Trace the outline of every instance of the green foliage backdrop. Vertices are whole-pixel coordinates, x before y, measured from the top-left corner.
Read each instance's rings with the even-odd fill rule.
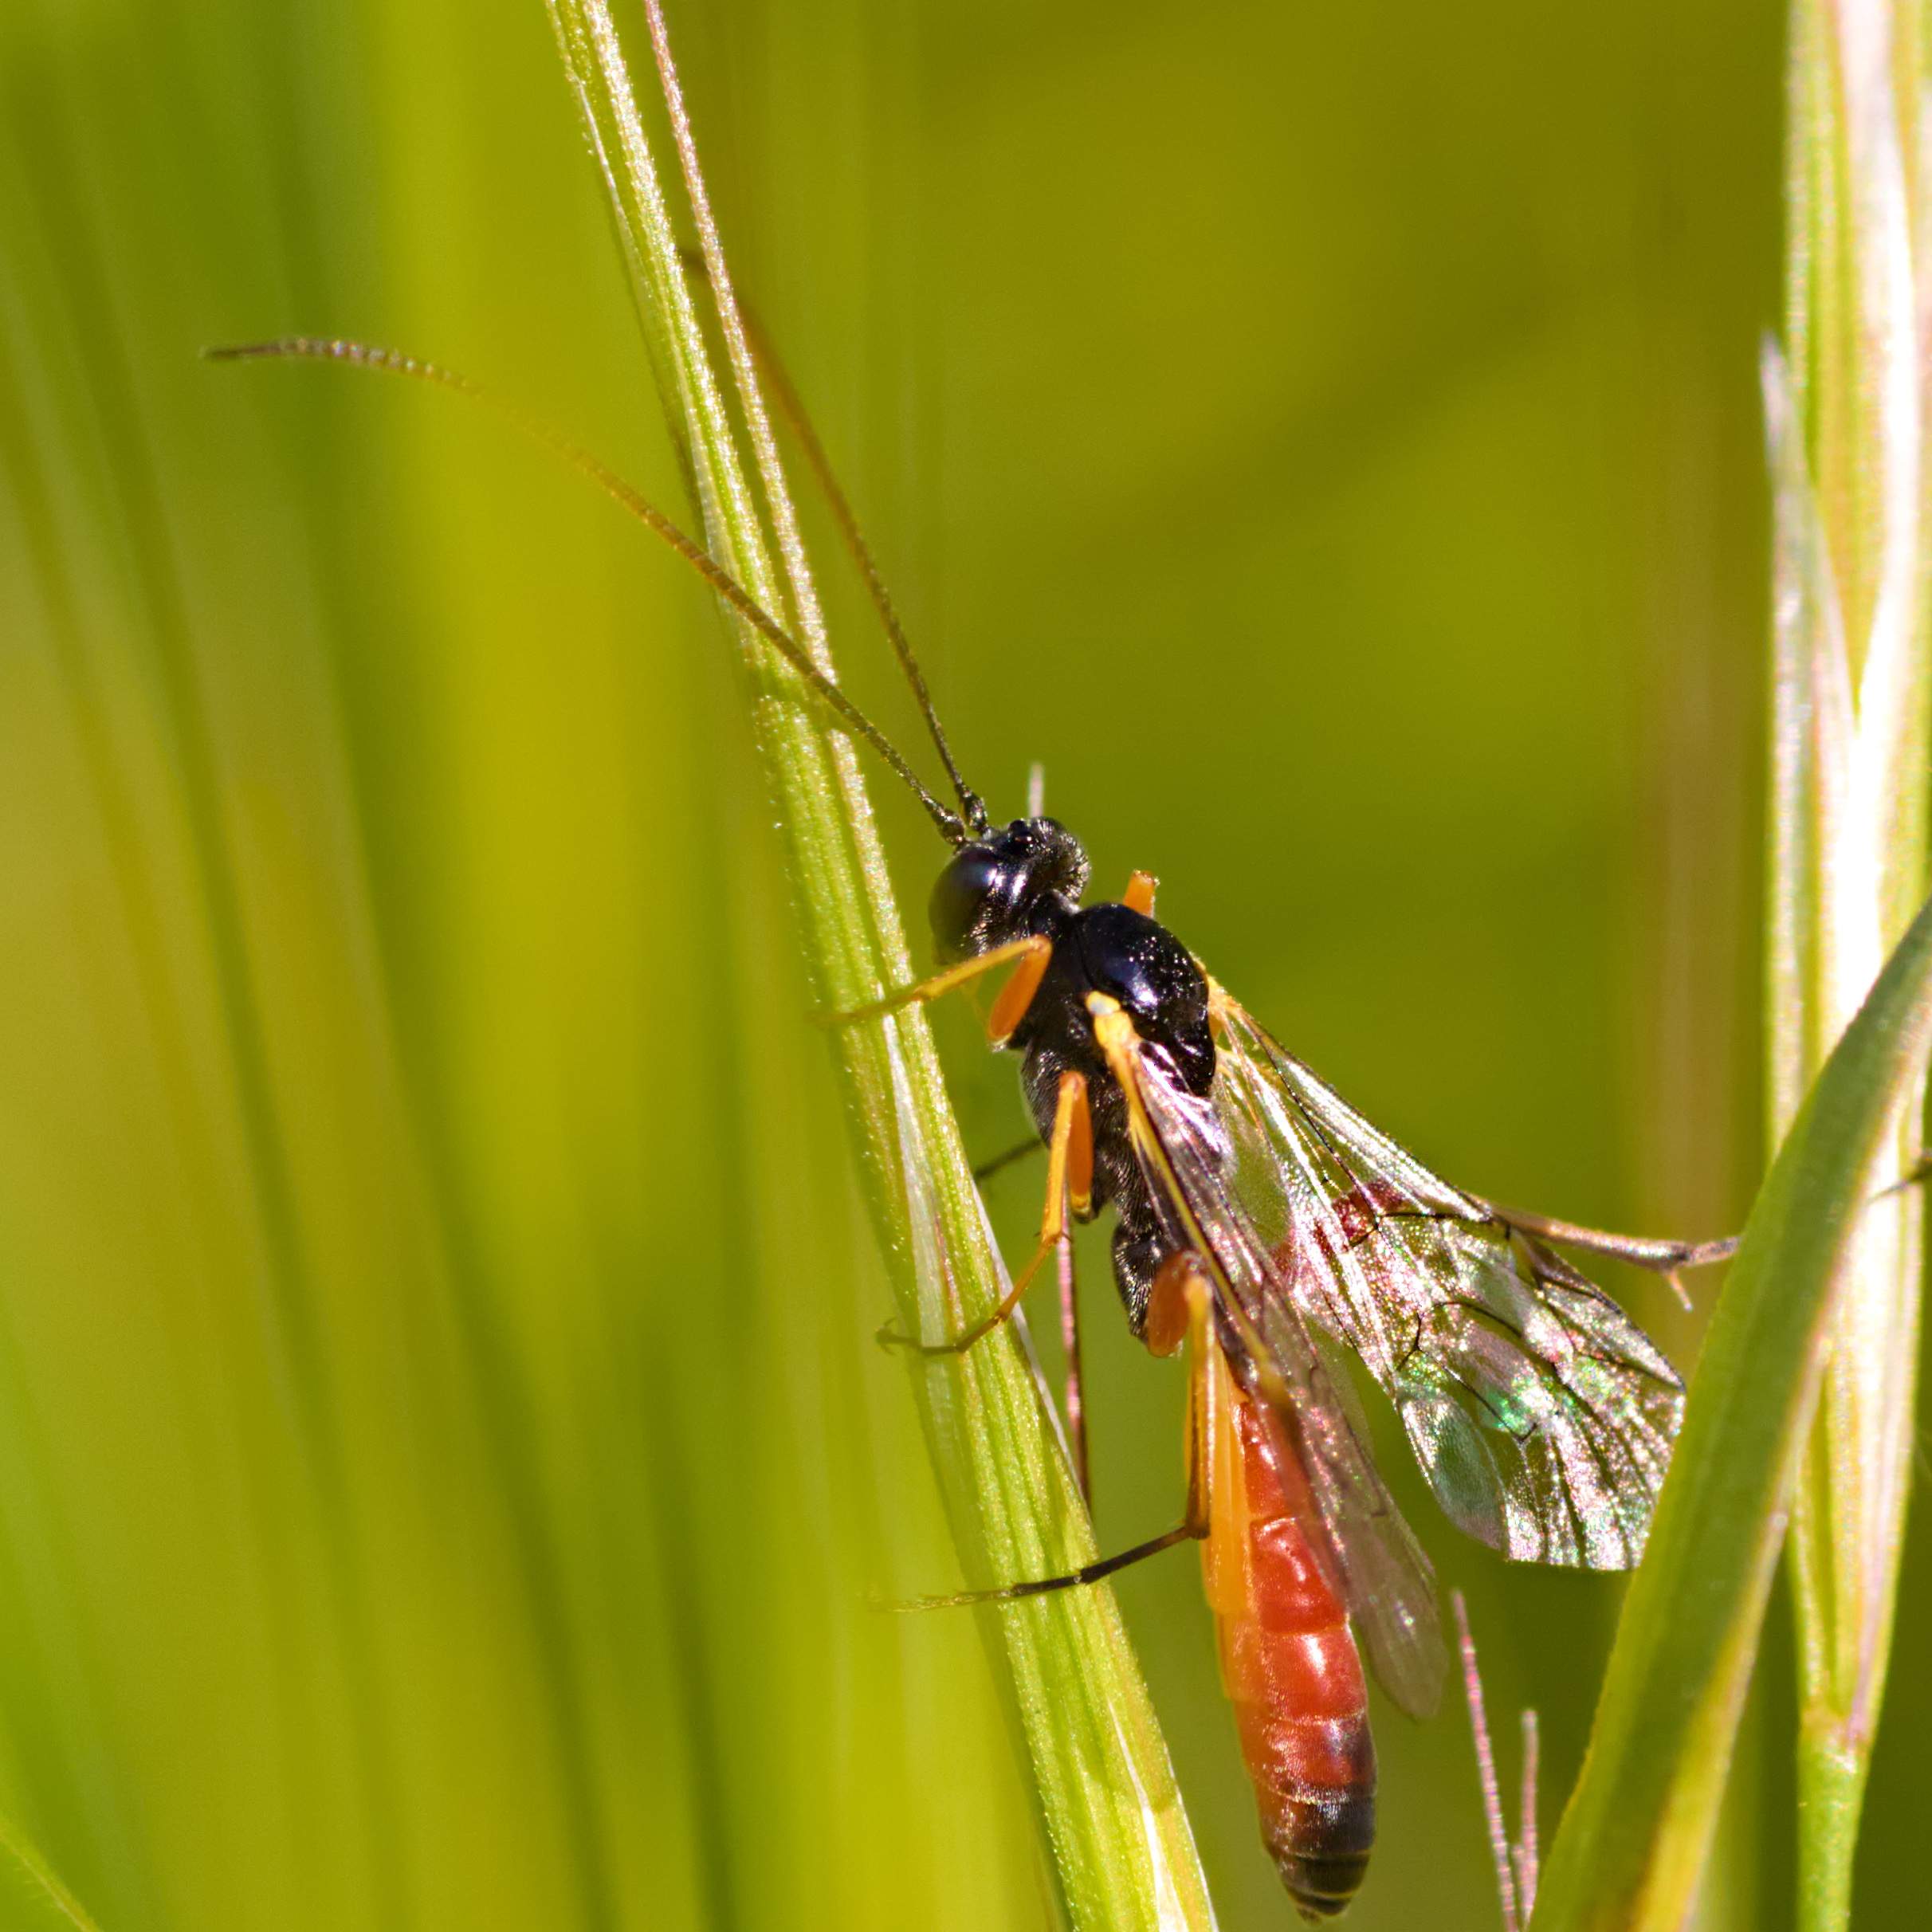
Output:
[[[879,1617],[866,1600],[955,1581],[901,1369],[870,1345],[887,1299],[855,1202],[724,633],[703,596],[641,532],[477,411],[314,371],[212,369],[200,346],[300,328],[399,343],[528,399],[673,501],[678,483],[542,6],[18,0],[0,14],[0,1776],[5,1804],[104,1928],[1027,1926],[1043,1915],[1026,1798],[970,1620]],[[1777,10],[1718,0],[1592,12],[1495,0],[1466,8],[732,4],[671,16],[738,279],[776,331],[863,509],[976,782],[1014,809],[1033,757],[1108,881],[1156,870],[1167,918],[1302,1053],[1439,1168],[1498,1197],[1605,1224],[1714,1233],[1737,1220],[1754,1182],[1766,517],[1755,366],[1778,291]],[[1286,1923],[1220,1703],[1195,1566],[1184,1553],[1120,1584],[1227,1925]],[[1497,1709],[1541,1709],[1553,1816],[1580,1756],[1618,1585],[1502,1571],[1407,1486],[1443,1577],[1468,1592]],[[1494,1923],[1467,1730],[1453,1711],[1427,1729],[1383,1721],[1383,1844],[1353,1924]],[[1164,1527],[1180,1495],[1179,1380],[1119,1332],[1098,1243],[1085,1251],[1102,1543]],[[1932,1892],[1919,1867],[1932,1572],[1910,1556],[1859,1882],[1874,1925]],[[1788,1643],[1776,1631],[1706,1922],[1775,1926],[1789,1887]],[[956,1015],[944,1031],[968,1133],[990,1153],[1019,1129],[1012,1080]],[[841,661],[856,692],[913,733],[859,600],[839,583]],[[914,808],[884,802],[904,895],[916,908],[937,850]],[[1698,1330],[1640,1280],[1618,1285],[1680,1357]],[[995,1187],[1002,1232],[1023,1239],[1030,1185]]]

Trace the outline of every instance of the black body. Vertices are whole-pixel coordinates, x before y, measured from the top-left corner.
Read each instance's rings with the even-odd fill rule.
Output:
[[[1046,938],[1053,948],[1045,977],[1007,1045],[1023,1053],[1023,1089],[1042,1139],[1051,1137],[1061,1075],[1070,1068],[1085,1076],[1093,1130],[1094,1176],[1088,1219],[1110,1204],[1117,1211],[1113,1254],[1116,1282],[1135,1334],[1142,1333],[1151,1284],[1164,1254],[1153,1204],[1129,1141],[1124,1098],[1095,1041],[1086,995],[1095,990],[1112,996],[1129,1013],[1142,1042],[1166,1056],[1187,1090],[1205,1098],[1215,1067],[1205,976],[1188,949],[1156,921],[1123,904],[1078,905],[1090,869],[1078,841],[1053,819],[1020,819],[960,848],[937,884],[929,908],[936,948],[943,961],[956,962],[1027,937]]]

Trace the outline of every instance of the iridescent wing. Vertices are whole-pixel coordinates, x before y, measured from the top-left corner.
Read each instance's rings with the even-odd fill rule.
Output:
[[[1262,1408],[1282,1462],[1292,1459],[1306,1475],[1313,1515],[1301,1523],[1332,1587],[1345,1605],[1380,1683],[1404,1710],[1423,1717],[1435,1708],[1446,1666],[1431,1566],[1378,1475],[1345,1388],[1317,1349],[1279,1267],[1228,1179],[1231,1147],[1215,1103],[1189,1094],[1160,1050],[1140,1041],[1120,1012],[1096,1027],[1127,1102],[1130,1136],[1170,1250],[1195,1254],[1209,1280],[1217,1338],[1238,1380]]]
[[[1353,1111],[1217,988],[1212,1000],[1219,1050],[1212,1105],[1228,1149],[1224,1190],[1238,1200],[1272,1268],[1242,1282],[1243,1317],[1266,1337],[1285,1301],[1313,1328],[1347,1345],[1394,1402],[1417,1459],[1443,1510],[1462,1529],[1513,1559],[1612,1570],[1633,1567],[1640,1555],[1683,1408],[1680,1378],[1641,1329],[1607,1296],[1553,1251],[1482,1200],[1446,1185]]]

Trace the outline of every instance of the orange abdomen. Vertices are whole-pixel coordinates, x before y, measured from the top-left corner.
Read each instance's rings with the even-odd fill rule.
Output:
[[[1284,1495],[1282,1479],[1268,1452],[1262,1414],[1227,1383],[1229,1402],[1204,1567],[1218,1624],[1223,1683],[1235,1708],[1243,1752],[1257,1795],[1263,1839],[1298,1910],[1311,1918],[1340,1914],[1361,1885],[1373,1838],[1375,1765],[1363,1670],[1344,1610],[1321,1573]]]

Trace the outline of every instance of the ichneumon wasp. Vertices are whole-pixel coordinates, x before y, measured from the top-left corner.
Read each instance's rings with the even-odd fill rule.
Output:
[[[1439,1180],[1278,1044],[1155,917],[1155,880],[1136,872],[1118,899],[1083,905],[1090,863],[1075,835],[1039,809],[999,826],[964,779],[874,557],[797,396],[760,335],[758,357],[856,560],[929,731],[952,796],[944,801],[783,626],[691,537],[594,457],[513,409],[505,413],[571,462],[659,536],[776,650],[843,728],[872,747],[918,799],[951,850],[929,904],[937,972],[827,1023],[854,1025],[1008,970],[987,1019],[991,1044],[1020,1054],[1022,1086],[1048,1168],[1036,1251],[989,1317],[952,1337],[887,1339],[934,1357],[969,1349],[1010,1317],[1048,1258],[1058,1255],[1068,1346],[1067,1430],[1082,1491],[1087,1490],[1069,1224],[1113,1211],[1113,1273],[1132,1331],[1156,1355],[1189,1352],[1187,1514],[1172,1531],[1075,1573],[925,1600],[933,1605],[1008,1600],[1093,1582],[1184,1540],[1203,1541],[1204,1581],[1266,1844],[1297,1907],[1310,1918],[1339,1914],[1361,1886],[1373,1838],[1375,1761],[1358,1640],[1384,1690],[1412,1716],[1435,1709],[1447,1667],[1431,1565],[1376,1471],[1332,1352],[1345,1348],[1391,1399],[1427,1481],[1453,1522],[1512,1560],[1615,1571],[1638,1561],[1683,1411],[1682,1382],[1649,1337],[1558,1250],[1609,1255],[1666,1275],[1727,1258],[1737,1244],[1636,1239],[1506,1209]],[[438,366],[355,342],[296,337],[210,352],[222,359],[297,359],[344,362],[496,399]]]

